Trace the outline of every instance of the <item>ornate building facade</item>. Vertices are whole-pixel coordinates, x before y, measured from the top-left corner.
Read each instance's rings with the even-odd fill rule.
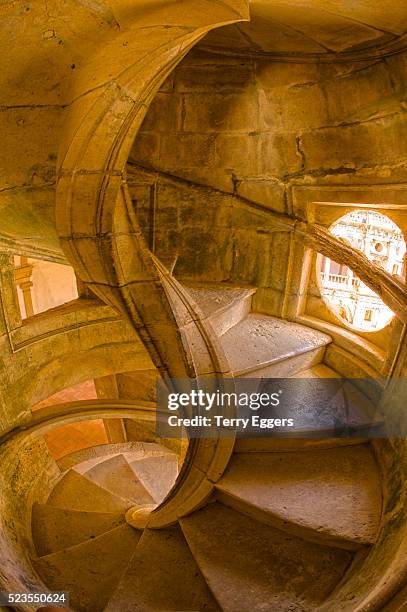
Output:
[[[321,265],[322,294],[326,301],[342,319],[356,329],[371,331],[385,327],[393,317],[393,313],[373,291],[357,278],[347,266],[337,264],[328,258],[324,258]],[[406,247],[401,230],[386,215],[368,210],[355,210],[336,222],[331,230],[334,235],[348,241],[352,246],[360,251],[370,260],[390,274],[401,277],[405,277],[405,257]]]

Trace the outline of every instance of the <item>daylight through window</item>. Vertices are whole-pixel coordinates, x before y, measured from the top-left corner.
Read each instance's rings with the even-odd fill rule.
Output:
[[[320,257],[318,264],[322,297],[332,311],[347,325],[361,331],[374,331],[384,328],[390,321],[394,314],[373,291],[366,286],[347,266],[338,264],[326,257]],[[347,214],[334,223],[331,228],[332,235],[346,239],[353,247],[359,249],[374,263],[394,275],[404,275],[406,245],[400,228],[387,216],[372,210],[357,210]]]

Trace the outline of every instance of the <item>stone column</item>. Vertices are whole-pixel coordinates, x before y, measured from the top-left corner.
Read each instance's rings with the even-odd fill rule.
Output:
[[[16,285],[21,288],[22,293],[25,307],[26,315],[27,318],[34,315],[34,311],[32,299],[31,288],[33,285],[31,279],[33,267],[32,265],[28,264],[28,258],[21,256],[20,259],[20,266],[15,269],[14,273],[14,277]]]

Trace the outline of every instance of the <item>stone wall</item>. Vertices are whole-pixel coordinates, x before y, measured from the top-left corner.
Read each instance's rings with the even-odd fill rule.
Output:
[[[337,186],[346,189],[356,185],[391,184],[396,189],[407,177],[405,126],[405,76],[407,72],[407,54],[367,62],[327,64],[284,62],[215,56],[196,49],[179,65],[153,101],[134,144],[130,158],[129,175],[134,203],[150,246],[164,261],[172,263],[178,255],[175,272],[180,279],[254,285],[259,288],[254,302],[255,309],[277,316],[282,316],[284,298],[293,250],[288,234],[275,227],[262,212],[269,209],[277,213],[293,213],[293,186]],[[391,328],[368,337],[384,351],[388,351]],[[313,282],[310,298],[318,297],[318,310],[332,324],[337,321],[316,294]],[[371,196],[374,205],[376,196],[373,189]]]
[[[31,537],[31,515],[32,507],[35,502],[44,503],[60,475],[60,471],[49,453],[45,443],[40,435],[24,433],[3,444],[0,459],[0,578],[2,589],[8,592],[39,592],[47,590],[42,583],[31,566],[30,557],[36,556]],[[20,610],[33,610],[31,605],[21,605]]]
[[[153,173],[139,171],[129,167],[129,180],[130,190],[136,210],[147,240],[152,239],[150,246],[158,256],[169,265],[176,260],[175,275],[185,282],[193,281],[229,283],[240,286],[248,285],[258,287],[255,299],[256,308],[279,316],[281,310],[286,279],[286,266],[290,245],[288,234],[276,225],[263,210],[239,197],[210,188],[163,175],[158,176]],[[153,191],[155,201],[153,220],[151,197]],[[142,187],[134,183],[146,180],[148,184]],[[153,237],[150,232],[152,222],[154,226]]]
[[[237,193],[274,210],[287,211],[289,207],[285,196],[290,184],[304,182],[311,183],[398,182],[406,179],[405,78],[407,71],[407,56],[402,54],[369,62],[328,64],[296,63],[232,58],[210,55],[195,50],[188,55],[165,84],[153,102],[135,142],[130,159],[145,166],[225,191]]]

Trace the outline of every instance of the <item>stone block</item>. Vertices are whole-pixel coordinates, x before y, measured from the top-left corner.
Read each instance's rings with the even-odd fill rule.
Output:
[[[264,250],[264,241],[258,234],[255,229],[249,230],[242,228],[233,230],[234,249],[234,253],[232,274],[233,282],[256,285],[264,262],[263,256]]]
[[[261,143],[262,175],[284,177],[284,176],[300,172],[302,167],[302,159],[300,154],[297,149],[296,140],[295,136],[283,133],[263,133],[261,137]]]
[[[260,135],[256,132],[242,134],[228,134],[222,133],[217,136],[216,143],[217,163],[218,167],[224,168],[228,173],[246,176],[254,175],[259,172],[260,160]]]
[[[243,94],[234,94],[206,93],[186,95],[184,105],[184,121],[183,126],[185,131],[197,133],[219,131],[257,131],[259,123],[259,110],[256,96],[252,94],[256,91],[254,90],[245,91]]]
[[[301,85],[300,84],[285,88],[277,88],[261,92],[260,99],[261,116],[262,124],[265,128],[274,129],[281,127],[285,132],[301,132],[302,130],[319,127],[328,123],[328,112],[327,105],[324,93],[319,84],[308,83]]]
[[[215,155],[215,140],[213,136],[193,133],[184,134],[166,134],[162,136],[160,150],[160,164],[165,166],[170,171],[180,168],[191,168],[203,166],[214,163]]]
[[[320,68],[317,64],[305,63],[270,62],[262,61],[258,61],[255,65],[256,80],[259,86],[259,89],[270,90],[277,88],[284,88],[299,84],[311,83],[315,83],[319,81],[321,77],[320,72]]]
[[[186,62],[181,65],[175,72],[175,86],[177,91],[182,92],[207,92],[222,91],[227,92],[245,90],[249,85],[253,83],[254,74],[250,60],[236,60],[232,63],[219,63],[209,64],[205,62],[201,64],[190,65]]]
[[[214,234],[204,230],[188,229],[183,232],[179,258],[176,268],[177,275],[180,277],[198,280],[202,278],[220,282],[228,280],[230,276],[231,263],[233,258],[233,241],[231,236],[220,245]]]
[[[181,128],[181,110],[182,98],[172,93],[162,92],[158,92],[149,107],[148,111],[141,127],[142,132],[148,131],[161,132],[175,132]]]
[[[328,169],[334,171],[345,166],[351,169],[363,166],[378,166],[396,164],[405,160],[407,152],[406,144],[407,140],[407,126],[404,115],[401,113],[366,122],[327,128],[318,131],[308,132],[301,137],[301,145],[307,170]]]
[[[161,207],[159,204],[156,214],[155,221],[156,219],[156,224],[162,228],[174,228],[172,229],[178,228],[179,223],[178,222],[178,211],[176,207]]]
[[[375,110],[379,110],[382,104],[390,102],[394,93],[391,72],[385,63],[378,63],[362,67],[358,66],[350,73],[325,80],[322,85],[326,95],[329,115],[331,123],[346,121],[354,121],[361,112],[369,112],[373,114]]]
[[[287,212],[284,194],[284,186],[278,181],[265,178],[248,178],[239,180],[239,183],[237,191],[238,195],[248,199],[276,212]]]
[[[145,132],[141,131],[137,135],[130,153],[129,160],[131,162],[144,164],[147,166],[154,166],[157,162],[159,158],[160,140],[160,135],[153,132]]]
[[[277,317],[281,317],[281,312],[283,300],[283,295],[281,291],[266,287],[259,287],[253,299],[253,309],[257,312],[266,314]]]
[[[169,208],[178,208],[182,207],[182,203],[195,202],[197,197],[196,188],[192,185],[187,184],[180,181],[179,183],[173,182],[169,179],[162,177],[157,184],[156,195],[156,202],[160,209]]]

